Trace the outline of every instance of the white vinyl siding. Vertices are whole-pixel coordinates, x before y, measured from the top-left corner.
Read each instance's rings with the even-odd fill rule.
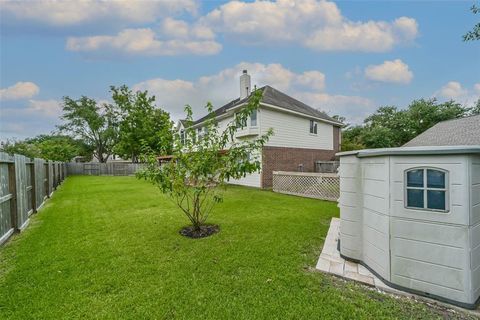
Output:
[[[262,134],[265,134],[271,127],[274,132],[267,143],[267,146],[301,148],[314,149],[333,150],[333,125],[322,122],[317,122],[317,135],[310,134],[309,129],[310,118],[290,114],[283,112],[262,107],[259,112],[261,115],[261,120],[260,125]]]

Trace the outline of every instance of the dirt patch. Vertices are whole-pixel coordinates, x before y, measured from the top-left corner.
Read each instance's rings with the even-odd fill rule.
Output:
[[[204,225],[199,228],[200,229],[194,229],[196,228],[192,226],[188,226],[183,228],[178,232],[182,235],[188,237],[197,239],[198,238],[202,238],[207,237],[216,233],[220,231],[220,229],[218,225]]]

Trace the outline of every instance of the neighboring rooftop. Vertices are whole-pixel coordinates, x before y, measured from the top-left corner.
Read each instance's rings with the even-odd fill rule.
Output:
[[[440,122],[408,142],[403,147],[431,146],[456,146],[475,145],[480,146],[480,115],[479,115]]]
[[[343,124],[329,116],[323,112],[313,108],[298,100],[270,86],[267,85],[256,90],[262,90],[263,92],[261,103],[272,105],[281,108],[324,120],[342,126]],[[251,95],[249,97],[242,99],[238,98],[215,110],[214,113],[216,117],[226,113],[228,110],[248,101],[250,99]],[[208,117],[208,115],[194,121],[194,125],[205,121]]]

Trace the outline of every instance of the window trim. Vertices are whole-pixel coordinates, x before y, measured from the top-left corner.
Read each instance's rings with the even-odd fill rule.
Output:
[[[309,124],[310,125],[309,128],[309,133],[312,135],[318,135],[318,122],[312,119],[310,119]],[[313,128],[313,133],[312,131]]]
[[[404,209],[427,211],[434,212],[446,213],[450,212],[450,204],[449,175],[449,171],[444,169],[434,167],[426,166],[418,167],[411,168],[404,170]],[[441,191],[445,192],[445,210],[439,209],[428,208],[428,191]],[[428,187],[427,175],[428,169],[443,172],[445,175],[445,188],[434,188]],[[408,195],[407,191],[410,190],[423,190],[424,204],[424,208],[414,207],[408,206]],[[423,187],[408,187],[407,175],[409,171],[422,170],[423,172]]]

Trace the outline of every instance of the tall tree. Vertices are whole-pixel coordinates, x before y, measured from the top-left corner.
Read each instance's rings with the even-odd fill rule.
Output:
[[[477,102],[477,106],[471,107],[464,106],[454,101],[449,101],[442,103],[438,103],[436,99],[419,99],[411,102],[409,106],[405,109],[399,109],[393,106],[388,106],[380,107],[376,112],[365,119],[363,125],[359,126],[349,127],[344,130],[342,136],[342,150],[346,151],[367,148],[376,148],[399,147],[439,122],[475,114],[480,112],[480,102]]]
[[[99,104],[93,99],[83,96],[78,101],[65,96],[63,99],[63,114],[61,118],[65,121],[64,125],[59,126],[60,130],[82,140],[94,149],[94,156],[102,163],[107,162],[108,158],[112,155],[114,146],[118,138],[118,123],[117,114],[114,109],[114,105],[104,104]]]
[[[169,154],[172,150],[172,144],[173,140],[172,129],[173,124],[168,113],[161,109],[155,106],[155,96],[149,96],[147,91],[138,91],[134,93],[126,86],[117,87],[111,86],[112,98],[120,115],[119,130],[119,137],[118,142],[115,147],[115,153],[125,159],[129,158],[134,162],[138,162],[139,156],[144,148],[161,155]]]
[[[204,123],[201,137],[196,135],[196,128],[192,128],[192,114],[190,106],[186,108],[187,116],[187,123],[184,140],[176,134],[172,153],[173,157],[171,161],[159,166],[155,152],[148,157],[148,168],[138,174],[139,177],[147,179],[159,187],[160,191],[165,194],[177,205],[193,225],[182,230],[182,234],[194,237],[200,237],[208,235],[216,230],[216,226],[209,226],[205,224],[216,203],[221,202],[223,198],[222,187],[228,180],[241,178],[260,169],[260,160],[258,155],[262,147],[268,140],[272,133],[271,129],[266,134],[250,140],[236,141],[234,132],[244,127],[251,112],[259,107],[261,96],[261,91],[256,91],[252,96],[248,105],[237,113],[235,118],[230,122],[225,130],[221,131],[215,119],[212,106],[208,105],[210,118]]]
[[[476,23],[478,24],[475,24],[472,30],[467,32],[464,36],[463,34],[463,41],[467,42],[468,41],[473,41],[480,40],[480,23]],[[470,9],[474,15],[480,13],[480,7],[479,7],[475,5],[471,5],[473,6]]]

